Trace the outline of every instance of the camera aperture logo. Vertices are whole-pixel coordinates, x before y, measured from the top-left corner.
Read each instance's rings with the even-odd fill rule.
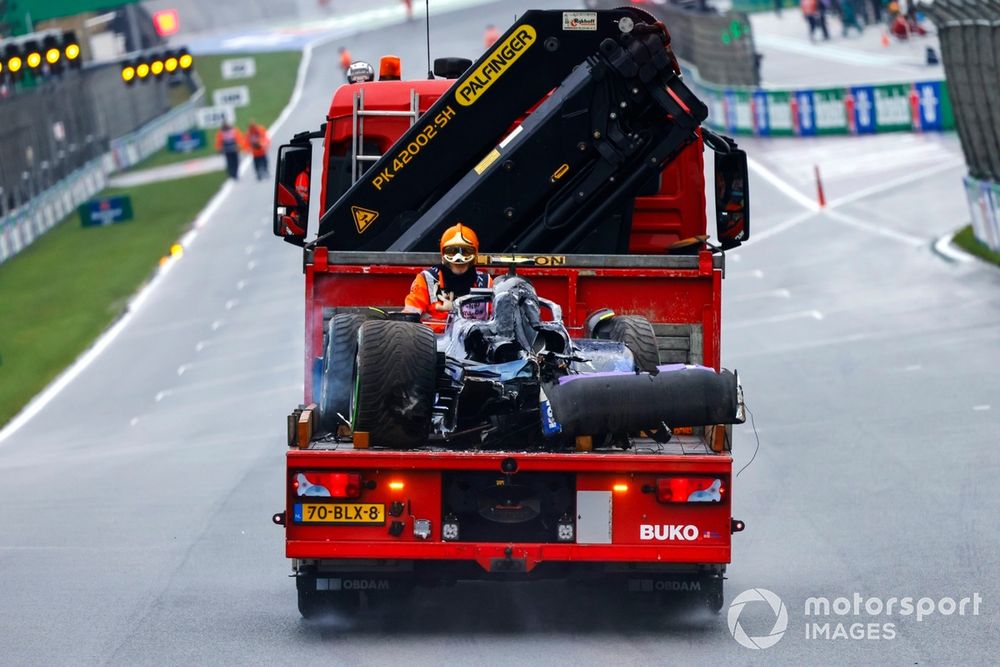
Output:
[[[929,597],[895,596],[886,598],[866,596],[856,592],[850,597],[809,597],[804,604],[805,640],[892,640],[898,638],[897,619],[912,619],[919,624],[932,616],[980,616],[983,599],[980,593],[958,598],[954,597],[933,598]],[[786,632],[788,624],[787,608],[777,594],[762,588],[753,588],[740,593],[730,605],[727,616],[729,631],[739,644],[750,649],[765,649],[776,645]],[[751,605],[756,611],[748,614],[759,622],[761,613],[774,614],[774,623],[769,633],[759,636],[750,636],[739,621],[746,605]],[[750,604],[764,602],[768,607]]]
[[[766,589],[754,588],[740,593],[732,602],[729,607],[727,618],[729,630],[736,641],[743,646],[750,649],[764,649],[772,647],[779,642],[787,629],[788,621],[788,613],[786,607],[780,598],[774,593]],[[769,634],[761,636],[749,636],[740,623],[740,616],[746,606],[755,602],[767,603],[776,618]]]

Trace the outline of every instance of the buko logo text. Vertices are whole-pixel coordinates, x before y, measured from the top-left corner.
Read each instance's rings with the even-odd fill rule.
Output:
[[[699,528],[691,524],[685,525],[654,525],[644,524],[640,526],[640,540],[675,541],[694,541],[698,539],[700,533]]]

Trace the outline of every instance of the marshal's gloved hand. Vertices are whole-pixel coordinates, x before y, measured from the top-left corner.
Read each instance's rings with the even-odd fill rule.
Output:
[[[435,309],[440,312],[448,312],[452,311],[454,307],[453,303],[455,298],[453,292],[442,292],[437,293],[438,300],[435,305]]]

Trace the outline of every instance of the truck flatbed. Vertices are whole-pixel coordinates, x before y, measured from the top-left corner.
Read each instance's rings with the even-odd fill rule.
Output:
[[[407,454],[421,454],[454,456],[458,458],[487,455],[505,456],[516,455],[520,457],[529,456],[568,456],[577,455],[591,457],[628,457],[633,458],[641,456],[711,456],[717,454],[711,448],[704,436],[695,434],[674,435],[668,443],[660,443],[648,438],[634,438],[630,449],[614,448],[595,448],[591,451],[585,452],[566,451],[560,452],[549,452],[511,449],[500,451],[480,449],[466,450],[457,450],[452,447],[432,444],[422,447],[407,450]],[[358,452],[349,438],[336,439],[329,437],[313,440],[306,451],[339,452]],[[371,449],[364,452],[376,458],[398,455],[399,451]]]

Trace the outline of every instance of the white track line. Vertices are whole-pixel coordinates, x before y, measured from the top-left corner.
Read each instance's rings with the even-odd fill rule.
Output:
[[[921,171],[905,175],[893,180],[856,191],[849,195],[828,202],[829,208],[836,208],[878,194],[915,182],[919,181],[942,172],[964,166],[963,162],[956,161],[937,165]]]
[[[811,220],[819,215],[819,211],[807,211],[803,213],[767,229],[761,232],[754,232],[751,236],[750,243],[759,242],[782,233],[804,222]]]
[[[805,208],[810,211],[817,212],[821,210],[818,202],[805,195],[762,164],[748,157],[748,167],[786,196]]]
[[[954,248],[952,244],[955,235],[954,231],[938,239],[934,244],[934,250],[940,255],[947,259],[957,263],[968,263],[973,261],[973,257],[961,250]]]
[[[923,247],[928,245],[928,240],[904,233],[870,224],[852,216],[847,215],[835,210],[825,210],[824,215],[838,222],[855,228],[863,231],[906,244],[912,247]]]

